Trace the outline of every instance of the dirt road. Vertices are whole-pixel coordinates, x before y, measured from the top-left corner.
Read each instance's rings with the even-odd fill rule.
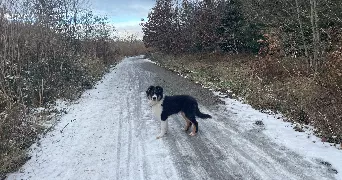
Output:
[[[262,127],[257,127],[250,129],[242,128],[235,113],[225,106],[213,93],[186,79],[180,77],[141,58],[136,57],[125,59],[103,78],[103,82],[98,84],[95,89],[87,90],[78,101],[70,106],[68,113],[64,115],[54,129],[46,135],[32,151],[32,158],[17,172],[9,175],[7,179],[35,179],[39,180],[58,179],[64,180],[71,179],[106,179],[135,180],[151,179],[155,180],[166,179],[206,179],[220,180],[249,179],[271,180],[280,179],[336,179],[335,174],[327,167],[314,160],[300,155],[286,148],[271,141],[263,132]],[[164,138],[156,139],[159,130],[160,122],[153,118],[144,93],[148,86],[154,84],[164,86],[166,94],[189,94],[198,98],[201,110],[212,115],[213,119],[199,120],[199,134],[195,137],[191,137],[181,129],[185,124],[180,115],[175,115],[169,118],[169,132]]]

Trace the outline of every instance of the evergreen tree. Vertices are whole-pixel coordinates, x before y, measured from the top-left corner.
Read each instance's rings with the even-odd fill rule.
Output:
[[[147,48],[148,47],[153,47],[164,52],[171,52],[174,38],[172,36],[174,32],[173,31],[173,19],[172,4],[172,0],[157,0],[155,5],[152,9],[152,10],[148,15],[148,20],[146,23],[142,23],[142,28],[144,35],[143,40]]]
[[[219,37],[218,43],[221,49],[225,51],[232,51],[237,53],[240,51],[257,51],[259,47],[257,41],[257,40],[261,38],[260,29],[254,24],[252,24],[245,20],[241,10],[243,6],[239,0],[233,0],[227,1],[223,0],[219,2],[217,9],[220,13],[220,23],[217,28],[217,32]]]

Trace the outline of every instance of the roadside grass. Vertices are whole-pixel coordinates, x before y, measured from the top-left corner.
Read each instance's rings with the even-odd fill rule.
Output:
[[[282,58],[282,59],[263,57],[263,58],[244,54],[236,55],[208,54],[203,54],[181,55],[175,56],[158,53],[154,53],[148,56],[153,61],[157,62],[161,66],[176,72],[206,87],[226,93],[233,98],[242,98],[244,102],[250,104],[255,108],[264,112],[270,110],[276,113],[281,113],[286,117],[286,121],[292,122],[301,125],[295,127],[297,131],[303,131],[306,125],[311,125],[315,128],[314,133],[325,141],[337,144],[341,143],[342,149],[342,100],[341,95],[342,83],[339,82],[339,76],[331,75],[334,69],[325,68],[325,71],[315,74],[308,71],[303,59]]]

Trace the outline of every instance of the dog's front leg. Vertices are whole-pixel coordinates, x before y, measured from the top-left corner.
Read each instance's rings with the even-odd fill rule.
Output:
[[[161,124],[161,131],[159,135],[157,136],[157,140],[158,139],[164,136],[167,132],[168,124],[167,120],[165,120],[163,121],[162,119]]]
[[[169,133],[168,132],[168,120],[165,120],[166,123],[165,134]]]

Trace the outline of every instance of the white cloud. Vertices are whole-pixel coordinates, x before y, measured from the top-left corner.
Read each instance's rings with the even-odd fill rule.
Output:
[[[114,23],[114,25],[117,31],[117,35],[121,38],[123,38],[127,36],[132,34],[136,35],[138,39],[142,39],[143,35],[141,26],[138,24],[142,21],[127,21],[129,22],[124,22]]]
[[[104,15],[109,15],[107,16],[111,18],[126,17],[142,17],[147,16],[148,13],[153,6],[154,2],[155,1],[149,0],[144,1],[132,0],[126,1],[120,0],[90,0],[90,2],[91,6],[94,11],[95,12],[99,12],[99,14]]]
[[[100,15],[106,15],[111,24],[113,25],[117,31],[117,35],[121,38],[125,37],[132,34],[136,35],[138,39],[142,39],[143,35],[141,26],[139,26],[140,20],[142,18],[146,19],[148,13],[154,5],[155,1],[153,0],[89,0],[91,7],[95,14]]]

